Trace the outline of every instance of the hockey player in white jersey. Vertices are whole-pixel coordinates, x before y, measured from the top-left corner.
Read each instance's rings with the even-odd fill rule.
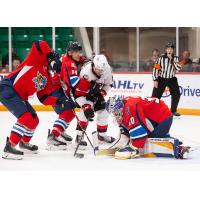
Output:
[[[85,140],[80,141],[82,134],[82,130],[86,129],[89,121],[93,121],[94,113],[98,116],[96,121],[97,125],[98,138],[100,142],[112,143],[115,139],[112,137],[106,135],[108,124],[108,119],[109,115],[106,109],[106,103],[104,98],[108,92],[111,88],[113,83],[112,72],[111,68],[107,61],[106,57],[103,55],[95,55],[93,60],[85,64],[82,68],[80,74],[80,78],[78,86],[76,87],[75,94],[76,102],[80,107],[79,120],[77,123],[77,138],[79,138],[78,142],[83,146],[88,146]]]

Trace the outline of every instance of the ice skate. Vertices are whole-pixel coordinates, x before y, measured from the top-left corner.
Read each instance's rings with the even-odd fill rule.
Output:
[[[115,138],[112,137],[107,135],[104,133],[103,134],[99,133],[98,134],[98,139],[100,144],[105,143],[111,143],[115,141]]]
[[[47,143],[47,147],[46,149],[50,151],[65,150],[67,150],[67,143],[60,141],[58,137],[57,138],[54,134],[50,134],[49,136],[48,134]]]
[[[22,160],[23,158],[24,153],[23,152],[18,150],[14,147],[13,147],[9,141],[9,138],[7,138],[6,146],[5,146],[2,158],[6,159],[15,160]]]
[[[25,153],[36,154],[38,153],[38,146],[37,145],[33,145],[29,143],[25,143],[21,141],[20,140],[19,146],[21,150]]]
[[[71,136],[64,132],[64,133],[61,134],[59,138],[59,140],[68,144],[72,144],[72,142],[73,138]]]

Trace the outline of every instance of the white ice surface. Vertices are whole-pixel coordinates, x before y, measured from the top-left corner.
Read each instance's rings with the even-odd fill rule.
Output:
[[[39,154],[35,155],[25,155],[23,160],[19,161],[7,160],[0,158],[0,170],[71,170],[179,170],[200,170],[200,150],[198,150],[200,146],[200,117],[192,116],[181,116],[181,119],[175,119],[171,129],[171,135],[183,140],[185,144],[197,147],[198,149],[192,153],[190,160],[180,160],[165,158],[143,158],[128,160],[116,160],[112,157],[106,156],[101,156],[95,157],[89,146],[87,151],[84,151],[85,155],[83,159],[74,158],[73,155],[74,150],[73,148],[67,151],[58,151],[54,152],[45,150],[46,144],[47,132],[48,128],[52,128],[52,125],[57,115],[53,112],[38,112],[40,123],[32,140],[32,143],[39,145]],[[0,112],[0,153],[2,154],[6,139],[6,136],[9,136],[10,130],[16,120],[9,112]],[[118,130],[117,126],[113,124],[110,118],[108,133],[117,136]],[[75,134],[76,120],[74,120],[68,129],[68,133],[74,138]],[[93,121],[89,126],[87,130],[89,136],[95,128],[95,124]]]

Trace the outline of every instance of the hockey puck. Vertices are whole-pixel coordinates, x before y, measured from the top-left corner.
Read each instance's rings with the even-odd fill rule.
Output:
[[[80,153],[76,153],[74,156],[74,157],[82,159],[80,158],[84,158],[84,154]]]

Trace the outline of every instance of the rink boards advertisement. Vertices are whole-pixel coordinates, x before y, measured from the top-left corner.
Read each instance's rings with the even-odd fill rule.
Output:
[[[153,87],[152,74],[148,73],[114,73],[113,76],[114,82],[113,87],[109,93],[109,96],[129,96],[133,95],[138,96],[151,96]],[[181,96],[179,104],[179,109],[181,113],[188,114],[200,114],[200,74],[192,73],[179,73],[177,75]],[[41,105],[36,96],[30,97],[29,101],[36,109],[41,110],[51,110],[51,108],[47,106],[47,107]],[[170,92],[168,88],[166,88],[163,94],[162,98],[169,107],[171,103],[171,97]],[[0,73],[0,80],[7,74]],[[4,109],[0,103],[0,110]]]
[[[133,95],[138,96],[151,96],[153,87],[152,74],[148,73],[115,73],[114,76],[114,82],[113,87],[108,95],[113,96],[117,95],[124,96],[129,96]],[[181,96],[179,104],[179,108],[180,112],[187,114],[200,114],[200,74],[190,73],[179,73],[177,75]],[[166,88],[164,93],[163,94],[162,99],[170,108],[171,102],[171,97],[170,93],[169,88]]]

